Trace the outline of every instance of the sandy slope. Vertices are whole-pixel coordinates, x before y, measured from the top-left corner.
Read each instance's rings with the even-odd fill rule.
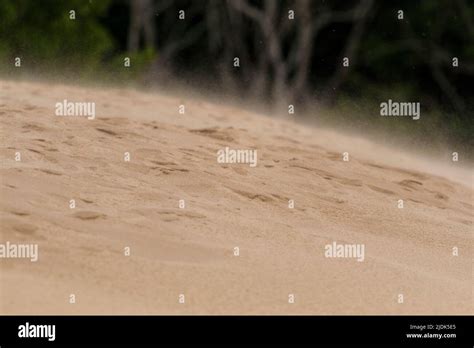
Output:
[[[214,313],[312,313],[316,314],[427,313],[472,313],[472,187],[467,174],[456,168],[461,163],[446,163],[444,167],[431,165],[368,142],[301,126],[289,120],[277,120],[201,101],[120,90],[87,89],[35,83],[0,81],[1,159],[0,242],[39,243],[40,257],[37,263],[19,259],[0,259],[0,313]],[[97,119],[54,117],[54,103],[64,100],[97,102]],[[254,169],[245,164],[222,165],[216,162],[216,151],[227,146],[238,149],[258,149],[258,165]],[[333,242],[365,244],[365,261],[325,258],[324,246]],[[186,115],[177,114],[178,104],[186,104]],[[342,162],[342,151],[350,152],[350,162]],[[397,209],[397,199],[405,199],[405,209]],[[186,294],[186,304],[178,304],[178,294]],[[131,246],[131,257],[123,256],[125,246]],[[294,304],[287,303],[290,292],[297,296]],[[131,162],[123,161],[123,153],[131,152]],[[77,200],[77,208],[69,209],[69,199]],[[186,209],[178,209],[179,199],[186,200]],[[13,159],[17,150],[23,155],[20,163]],[[404,294],[404,304],[397,304],[397,294]],[[76,304],[67,303],[71,293],[76,295]],[[295,209],[288,209],[288,199],[295,200]],[[233,247],[240,247],[240,257],[233,256]],[[452,256],[452,247],[459,247],[459,257]]]

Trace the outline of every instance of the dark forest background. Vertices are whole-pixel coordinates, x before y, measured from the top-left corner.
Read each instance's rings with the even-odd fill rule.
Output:
[[[0,73],[6,77],[59,77],[67,82],[100,80],[109,83],[170,89],[182,86],[200,90],[212,96],[230,96],[249,103],[260,103],[276,112],[286,113],[289,104],[295,105],[295,118],[315,114],[321,119],[359,129],[371,128],[387,130],[397,135],[424,140],[435,138],[472,150],[474,107],[473,89],[474,63],[474,1],[462,0],[242,0],[0,0]],[[379,116],[379,104],[390,99],[403,102],[421,102],[421,120],[383,118]],[[14,66],[15,57],[21,57],[21,70]],[[349,57],[350,67],[342,66],[343,57]],[[125,57],[130,57],[131,67],[124,67]],[[233,66],[235,57],[239,58],[240,67]],[[75,10],[75,20],[70,19],[70,10]],[[454,56],[459,60],[458,66],[453,66]],[[290,19],[290,11],[294,11],[294,19]]]

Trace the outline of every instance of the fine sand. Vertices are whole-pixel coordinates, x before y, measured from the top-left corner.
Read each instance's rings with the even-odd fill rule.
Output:
[[[83,88],[34,82],[0,81],[1,153],[0,211],[1,221],[0,243],[39,244],[39,260],[0,258],[0,314],[472,314],[472,183],[469,171],[461,169],[463,159],[434,164],[363,140],[297,124],[289,117],[277,119],[188,97],[174,97],[122,89]],[[55,116],[55,104],[64,100],[96,102],[96,119]],[[216,153],[223,148],[258,150],[258,165],[218,163]],[[364,262],[351,258],[325,258],[325,246],[334,242],[365,245]],[[185,114],[178,114],[179,104],[185,104]],[[348,152],[350,161],[343,161],[342,152]],[[397,208],[399,198],[404,200],[404,209]],[[124,161],[124,152],[130,152],[130,162]],[[70,294],[75,294],[75,304],[69,304]],[[185,209],[179,209],[179,200],[185,200]],[[130,247],[131,256],[124,256],[125,247]],[[75,209],[70,208],[70,199],[77,201]],[[288,208],[288,200],[294,200],[294,209]],[[178,302],[181,293],[185,296],[185,304]],[[294,294],[295,302],[289,304],[289,294]],[[16,152],[21,152],[21,161],[15,161]],[[458,247],[459,256],[453,256],[453,247]],[[234,256],[234,247],[239,247],[240,255]],[[398,303],[399,294],[403,294],[404,303]]]

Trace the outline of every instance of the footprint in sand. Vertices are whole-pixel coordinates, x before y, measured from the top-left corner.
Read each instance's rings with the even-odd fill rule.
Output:
[[[34,131],[42,132],[46,130],[45,128],[37,124],[27,124],[22,126],[22,128],[26,130],[25,132]]]
[[[159,129],[160,127],[158,125],[157,126],[155,121],[150,122],[152,123],[146,123],[148,122],[141,123],[141,125],[149,128],[155,129]]]
[[[394,167],[378,165],[370,162],[361,162],[365,165],[375,168],[391,171],[403,174],[412,176],[420,180],[426,180],[430,177],[422,173]]]
[[[217,127],[212,128],[192,129],[189,132],[200,135],[210,137],[214,139],[221,140],[229,142],[231,142],[235,140],[233,136],[230,135],[228,130],[224,130]]]
[[[26,149],[32,152],[37,153],[42,155],[43,153],[37,150],[29,148]]]
[[[257,194],[252,192],[248,192],[241,190],[235,189],[228,187],[227,186],[228,189],[237,194],[243,197],[247,198],[251,200],[259,200],[263,202],[269,202],[274,201],[274,199],[268,196],[261,194]]]
[[[27,212],[18,210],[13,210],[9,212],[17,216],[27,216],[31,215]]]
[[[190,171],[190,170],[183,168],[169,167],[172,166],[176,166],[177,164],[173,162],[159,161],[152,160],[151,162],[155,164],[157,164],[160,166],[154,166],[148,167],[153,170],[158,170],[162,173],[167,175],[173,172],[181,172],[186,173]]]
[[[29,235],[30,235],[34,234],[37,229],[37,227],[33,225],[26,223],[16,223],[12,225],[13,230],[22,234]]]
[[[149,162],[151,162],[155,164],[163,166],[172,165],[177,165],[176,163],[167,161],[160,161],[152,160]]]
[[[108,135],[115,136],[119,138],[122,138],[118,135],[119,134],[115,132],[107,129],[101,128],[95,128],[96,130],[106,134]]]
[[[94,201],[82,198],[80,198],[81,200],[82,201],[88,204],[94,203]]]
[[[104,214],[92,211],[81,211],[74,214],[73,215],[74,217],[79,219],[82,220],[93,220],[106,217]]]
[[[111,118],[105,117],[99,118],[99,121],[106,123],[111,125],[120,126],[128,125],[130,122],[127,118],[119,117]]]
[[[408,200],[416,203],[423,204],[424,204],[424,202],[411,198],[408,199]]]
[[[162,209],[157,211],[158,214],[162,216],[162,220],[166,222],[171,222],[179,220],[179,218],[184,217],[193,219],[197,219],[206,218],[206,216],[202,214],[192,212],[182,211],[178,211],[167,209]]]
[[[52,170],[46,169],[37,169],[40,171],[50,175],[61,176],[62,174],[58,172]]]
[[[338,160],[342,160],[343,158],[342,154],[334,152],[327,152],[326,155],[327,155],[326,158],[327,158],[334,161]]]
[[[430,191],[435,194],[435,198],[443,201],[448,201],[449,199],[449,197],[439,192],[434,191]]]
[[[17,218],[11,218],[7,217],[2,219],[2,230],[6,232],[9,231],[13,231],[17,233],[26,237],[30,237],[34,235],[37,237],[36,234],[38,227],[32,224],[24,222]],[[28,213],[20,211],[15,210],[11,212],[17,216],[21,216],[21,219],[23,219],[23,216],[28,216]],[[18,215],[20,214],[27,214],[27,215]]]
[[[386,194],[393,195],[395,194],[395,192],[385,189],[372,185],[367,185],[370,189],[374,190],[374,191]]]
[[[350,186],[360,187],[364,185],[362,185],[362,181],[357,179],[339,178],[337,178],[336,181],[341,184],[349,186]]]
[[[286,197],[280,196],[282,195],[275,194],[271,194],[271,196],[275,197],[275,198],[284,202],[288,202],[290,199]]]
[[[424,184],[420,182],[419,181],[407,179],[408,180],[403,180],[399,182],[398,181],[398,185],[402,186],[405,188],[417,190]]]

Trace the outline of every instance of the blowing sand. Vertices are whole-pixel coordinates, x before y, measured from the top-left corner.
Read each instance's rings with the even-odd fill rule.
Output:
[[[460,168],[462,161],[435,165],[366,141],[296,124],[290,120],[279,120],[200,100],[117,89],[105,90],[36,83],[0,81],[1,150],[2,168],[0,188],[1,243],[37,243],[39,250],[39,260],[0,258],[0,313],[5,314],[462,314],[472,313],[472,187],[470,173]],[[55,104],[64,100],[96,102],[96,119],[55,116]],[[215,153],[224,148],[258,150],[258,164],[254,168],[246,164],[218,164]],[[365,260],[325,257],[325,246],[334,242],[365,245]],[[178,114],[178,105],[185,104],[185,114]],[[342,152],[349,152],[349,161],[342,161]],[[124,152],[130,152],[130,162],[124,161]],[[22,161],[15,161],[15,152],[20,152]],[[70,199],[76,200],[76,208],[70,209]],[[397,208],[399,198],[405,203],[403,209]],[[124,256],[125,247],[130,247],[130,256]],[[240,256],[234,256],[234,247],[239,247]],[[453,256],[453,247],[458,247],[459,256]],[[75,304],[69,303],[71,293],[75,295]],[[288,200],[294,200],[294,209],[288,207]],[[184,200],[186,208],[180,209],[179,200]],[[184,294],[185,303],[179,303],[179,295]],[[398,303],[399,294],[403,294],[403,303]],[[287,301],[293,293],[294,303]]]

